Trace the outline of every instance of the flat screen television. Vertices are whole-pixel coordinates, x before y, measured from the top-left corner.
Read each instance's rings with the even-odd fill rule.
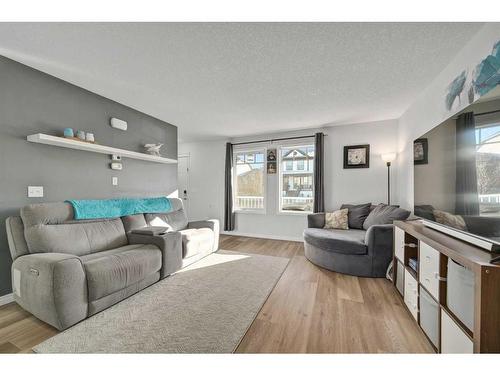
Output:
[[[414,214],[423,219],[424,224],[492,252],[500,252],[500,95],[496,94],[485,97],[431,130],[414,141]]]

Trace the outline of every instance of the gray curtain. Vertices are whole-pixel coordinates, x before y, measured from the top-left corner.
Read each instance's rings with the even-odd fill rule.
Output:
[[[455,214],[464,215],[479,215],[479,208],[476,163],[476,146],[474,113],[468,112],[459,116],[456,122],[456,195]]]
[[[233,231],[235,228],[235,217],[233,209],[233,197],[232,180],[233,158],[233,148],[231,143],[226,143],[225,175],[225,184],[224,207],[224,231]]]
[[[315,133],[315,149],[314,172],[314,202],[313,213],[324,212],[324,133]]]

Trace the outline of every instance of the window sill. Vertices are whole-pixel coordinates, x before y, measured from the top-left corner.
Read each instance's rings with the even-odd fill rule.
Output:
[[[312,211],[281,211],[281,210],[277,212],[278,215],[282,215],[297,216],[306,216],[313,213]]]
[[[264,210],[237,210],[233,212],[236,214],[250,214],[265,215],[266,213],[266,211]]]

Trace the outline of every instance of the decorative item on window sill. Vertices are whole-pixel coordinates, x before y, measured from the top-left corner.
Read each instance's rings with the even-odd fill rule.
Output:
[[[157,144],[146,144],[145,143],[144,148],[146,148],[146,153],[155,156],[161,156],[160,152],[160,148],[164,145],[161,143]]]

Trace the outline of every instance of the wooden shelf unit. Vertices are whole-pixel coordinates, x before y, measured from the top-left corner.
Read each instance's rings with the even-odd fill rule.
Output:
[[[55,136],[39,133],[27,136],[27,141],[34,143],[49,145],[83,151],[112,155],[118,155],[123,158],[127,158],[141,160],[158,163],[169,164],[176,164],[178,160],[148,154],[144,153],[127,150],[86,142]]]
[[[425,226],[419,221],[396,221],[394,233],[393,269],[394,273],[393,281],[397,291],[402,297],[406,307],[438,353],[448,352],[500,353],[500,265],[490,263],[491,259],[498,255],[486,251]],[[448,264],[449,258],[474,273],[474,313],[473,330],[469,329],[450,309],[447,302]],[[438,308],[438,338],[433,343],[423,326],[421,316],[422,296],[429,300],[429,295]],[[414,310],[413,303],[408,303],[407,291],[401,291],[397,289],[398,278],[411,277],[415,280],[404,280],[402,285],[418,285],[417,311]],[[408,258],[417,256],[418,262],[418,273],[408,271]],[[434,268],[435,272],[435,280],[427,276]],[[404,276],[399,271],[404,267]]]

